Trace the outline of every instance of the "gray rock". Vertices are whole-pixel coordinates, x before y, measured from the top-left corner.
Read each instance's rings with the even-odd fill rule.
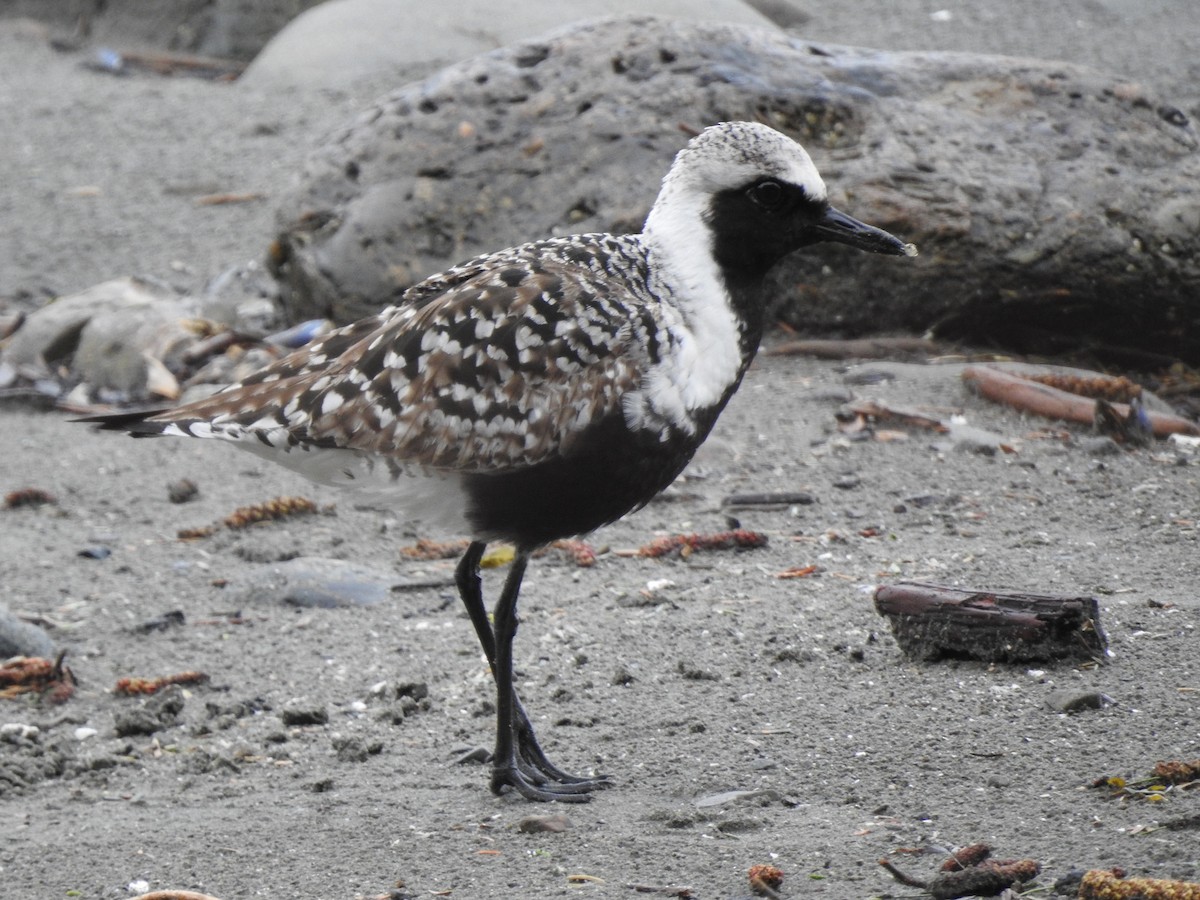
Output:
[[[263,567],[243,582],[234,586],[240,603],[255,602],[280,603],[303,607],[333,608],[375,605],[389,599],[392,584],[398,580],[387,572],[335,559],[316,557],[300,557]]]
[[[1102,709],[1108,706],[1114,705],[1116,701],[1111,697],[1098,691],[1064,689],[1053,692],[1047,696],[1046,701],[1047,706],[1056,712],[1075,713],[1082,711]]]
[[[50,23],[64,32],[83,31],[95,42],[125,45],[142,45],[219,57],[249,59],[292,17],[323,0],[156,0],[152,4],[141,0],[5,0],[0,16],[28,16]]]
[[[39,657],[53,660],[57,652],[55,642],[43,629],[22,620],[4,607],[0,605],[0,660],[16,656]]]
[[[394,84],[424,76],[443,67],[573,21],[596,17],[598,6],[587,0],[446,0],[433,4],[425,0],[330,0],[302,14],[280,31],[261,51],[242,76],[243,82],[254,87],[276,89],[287,87],[330,89],[347,88],[360,81],[392,75]],[[738,0],[608,0],[600,7],[605,15],[631,13],[654,14],[685,20],[715,21],[770,26],[771,19]]]
[[[323,725],[328,723],[329,719],[328,711],[324,705],[318,702],[300,698],[289,701],[279,714],[284,725],[291,726]]]
[[[804,142],[828,180],[833,204],[918,243],[923,256],[905,263],[831,246],[792,256],[772,283],[781,316],[810,332],[926,329],[935,324],[949,336],[992,337],[1029,348],[1085,339],[1176,352],[1200,327],[1186,286],[1200,278],[1200,234],[1191,224],[1200,172],[1197,135],[1185,116],[1131,85],[1071,64],[959,54],[895,53],[814,44],[774,30],[636,18],[585,24],[476,58],[385,96],[312,154],[297,188],[279,207],[281,255],[275,260],[290,318],[351,320],[374,311],[419,278],[478,253],[556,233],[638,230],[672,156],[692,132],[721,119],[760,118]]]
[[[146,700],[141,706],[118,709],[114,714],[114,731],[119,736],[150,735],[176,724],[185,702],[182,691],[177,687],[172,686],[165,689]]]
[[[83,330],[93,318],[128,308],[144,310],[160,302],[169,303],[177,298],[175,292],[163,286],[137,278],[123,277],[104,282],[72,295],[62,297],[32,312],[0,351],[0,360],[17,369],[45,369],[48,365],[68,359],[77,351]]]

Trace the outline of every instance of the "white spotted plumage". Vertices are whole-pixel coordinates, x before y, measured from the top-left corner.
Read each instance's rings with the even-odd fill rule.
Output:
[[[741,378],[757,344],[759,323],[748,326],[744,310],[737,309],[714,254],[713,197],[764,176],[786,181],[817,206],[825,203],[826,188],[804,149],[772,129],[752,123],[727,123],[709,128],[679,153],[640,235],[591,234],[546,240],[479,257],[413,286],[395,307],[330,333],[246,380],[199,402],[146,419],[139,430],[229,440],[321,481],[411,495],[415,476],[441,479],[519,470],[569,456],[581,436],[616,415],[629,431],[657,443],[678,442],[686,461]]]
[[[320,480],[368,487],[408,516],[443,522],[472,538],[455,571],[455,582],[496,682],[496,741],[490,785],[493,791],[515,790],[530,800],[581,802],[609,781],[602,775],[573,776],[548,760],[514,686],[513,647],[521,582],[533,550],[553,540],[590,531],[646,503],[680,474],[738,385],[760,341],[764,317],[763,281],[770,268],[791,251],[827,239],[894,256],[909,252],[899,240],[829,207],[821,180],[801,147],[763,125],[727,123],[706,129],[678,154],[641,235],[593,234],[536,242],[472,260],[410,288],[399,305],[332,333],[243,382],[206,399],[163,414],[133,413],[98,417],[103,426],[145,435],[171,433],[227,439]],[[505,539],[516,545],[502,591],[489,616],[481,591],[480,566],[487,541]]]

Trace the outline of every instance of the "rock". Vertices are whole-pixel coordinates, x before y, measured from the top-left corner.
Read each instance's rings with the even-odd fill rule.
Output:
[[[31,313],[0,352],[0,360],[17,369],[46,369],[50,365],[66,360],[75,354],[84,328],[93,318],[130,307],[143,311],[160,302],[169,303],[177,299],[175,292],[161,285],[135,278],[125,277],[101,283],[78,293],[62,297]]]
[[[702,796],[695,801],[695,807],[704,808],[720,806],[735,802],[753,802],[763,805],[768,802],[779,801],[780,793],[772,789],[756,789],[752,790],[733,790]]]
[[[114,715],[114,729],[117,736],[150,735],[177,724],[178,716],[184,706],[183,692],[177,687],[171,686],[147,699],[141,706],[118,709]]]
[[[1053,692],[1047,696],[1046,701],[1047,706],[1054,711],[1066,713],[1076,713],[1081,711],[1102,709],[1108,706],[1114,705],[1116,701],[1111,697],[1098,691],[1087,691],[1064,689]]]
[[[182,504],[196,499],[199,493],[199,488],[193,480],[187,478],[183,478],[168,483],[167,488],[168,500],[174,504]]]
[[[36,657],[54,659],[57,652],[55,642],[43,629],[22,620],[4,607],[0,605],[0,660],[16,656]]]
[[[587,0],[445,0],[433,5],[424,0],[330,0],[298,16],[265,46],[241,77],[244,83],[259,88],[345,89],[365,79],[391,74],[397,83],[424,76],[447,65],[527,38],[565,23],[596,17],[598,7]],[[608,0],[601,9],[604,15],[631,13],[654,14],[685,20],[705,20],[769,26],[772,20],[738,0],[707,0],[701,5],[688,0]]]
[[[246,582],[235,586],[240,603],[257,602],[281,603],[303,607],[333,608],[375,605],[389,599],[392,583],[398,580],[389,573],[336,559],[317,557],[299,557],[261,568],[250,576]]]
[[[571,821],[563,813],[544,815],[532,815],[524,817],[517,822],[516,826],[518,831],[522,833],[563,833],[572,827]]]
[[[833,204],[919,244],[922,256],[906,263],[832,246],[792,255],[770,287],[781,318],[814,333],[936,329],[945,336],[1000,341],[1019,350],[1113,344],[1200,359],[1200,316],[1186,287],[1200,279],[1200,234],[1187,225],[1200,171],[1197,135],[1185,116],[1132,85],[1071,64],[961,54],[897,53],[815,44],[773,30],[639,18],[583,24],[461,63],[383,97],[312,153],[295,191],[280,204],[277,270],[291,321],[328,316],[344,322],[375,312],[412,282],[473,255],[539,237],[572,232],[638,230],[672,157],[692,132],[721,119],[758,118],[803,141],[826,176]]]
[[[301,698],[289,701],[280,713],[280,718],[284,725],[289,726],[323,725],[328,723],[329,719],[328,711],[323,704]]]
[[[333,739],[332,744],[333,749],[339,762],[365,762],[371,754],[367,746],[360,738],[341,736]]]
[[[84,30],[93,42],[154,47],[217,57],[250,59],[289,19],[322,0],[157,0],[150,4],[136,0],[8,0],[4,5],[4,14],[30,16],[51,24],[64,33]]]

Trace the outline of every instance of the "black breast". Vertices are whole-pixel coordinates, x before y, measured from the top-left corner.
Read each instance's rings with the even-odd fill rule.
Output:
[[[694,433],[672,430],[664,442],[649,431],[630,431],[620,413],[609,417],[580,434],[570,454],[528,468],[499,473],[470,475],[464,483],[468,494],[468,518],[477,537],[506,540],[524,547],[535,547],[558,539],[589,532],[644,505],[679,475],[711,428],[719,408],[703,415]]]

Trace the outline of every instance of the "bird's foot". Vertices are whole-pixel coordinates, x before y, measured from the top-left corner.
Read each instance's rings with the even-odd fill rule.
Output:
[[[589,778],[570,775],[550,766],[563,776],[563,780],[548,778],[542,771],[523,759],[514,759],[507,763],[494,762],[490,784],[493,793],[501,794],[508,790],[514,790],[526,799],[545,802],[582,803],[591,801],[593,791],[608,787],[612,784],[605,775]]]
[[[531,780],[538,785],[551,782],[563,785],[579,784],[589,786],[584,790],[589,790],[594,787],[608,787],[611,783],[606,775],[579,776],[568,773],[556,766],[549,760],[540,746],[528,718],[516,730],[516,766]]]

